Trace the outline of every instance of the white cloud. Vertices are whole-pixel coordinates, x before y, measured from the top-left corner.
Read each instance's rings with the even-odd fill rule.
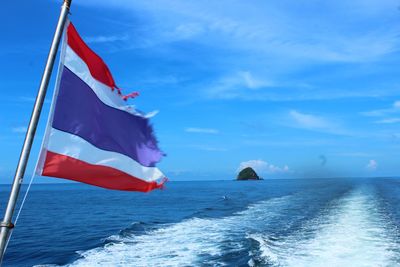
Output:
[[[396,24],[398,13],[396,0],[379,1],[379,5],[370,1],[327,1],[322,7],[319,2],[312,1],[299,5],[287,0],[267,3],[261,0],[254,0],[250,6],[244,2],[223,0],[206,2],[173,0],[137,1],[124,0],[102,1],[79,1],[81,5],[114,7],[132,14],[142,14],[142,16],[134,16],[135,26],[126,29],[135,38],[135,42],[126,42],[127,49],[146,48],[148,53],[166,50],[169,61],[175,57],[198,63],[205,62],[209,67],[212,81],[198,86],[199,90],[207,89],[205,96],[224,99],[279,100],[327,99],[353,97],[372,97],[396,94],[397,89],[388,84],[386,88],[371,88],[376,85],[371,83],[368,89],[361,85],[350,88],[327,88],[317,82],[321,81],[313,75],[295,80],[304,70],[313,73],[311,67],[319,67],[323,64],[350,63],[374,62],[373,66],[382,66],[377,61],[385,59],[397,50],[400,41]],[[355,77],[365,73],[365,69],[357,69],[348,64],[329,74],[332,80],[342,80],[353,73]],[[195,52],[176,50],[174,44],[182,41],[189,43]],[[279,87],[283,84],[290,88],[267,93],[263,90],[253,90],[250,94],[248,89],[262,89],[266,87],[276,87],[277,83]],[[316,83],[312,91],[303,91],[300,85],[305,81],[310,84]],[[114,38],[104,36],[93,40],[106,41]],[[329,12],[314,12],[320,8]],[[242,72],[243,68],[252,72]],[[230,80],[229,75],[237,76]],[[201,55],[200,61],[195,54]]]
[[[310,83],[286,80],[278,75],[273,73],[268,73],[255,77],[252,72],[239,71],[232,74],[223,76],[214,81],[209,84],[201,84],[199,89],[206,88],[205,97],[213,99],[232,99],[264,101],[297,101],[337,99],[360,98],[375,98],[378,96],[393,96],[398,95],[398,88],[374,89],[352,90],[340,88],[321,88]],[[368,115],[368,112],[363,112],[362,115]]]
[[[331,128],[332,124],[328,121],[322,117],[310,114],[302,113],[295,110],[291,110],[289,113],[290,116],[294,121],[299,126],[306,128],[313,129],[317,128],[318,129]]]
[[[386,119],[379,120],[374,123],[385,124],[389,124],[398,123],[400,122],[400,118],[384,118]]]
[[[20,97],[19,97],[17,101],[20,102],[25,102],[34,103],[36,99],[35,97],[26,96],[22,96]],[[50,104],[51,102],[51,97],[49,97],[44,100],[44,104]]]
[[[373,171],[377,169],[378,165],[377,161],[372,159],[371,159],[366,166],[367,169],[371,171]]]
[[[247,71],[241,71],[243,72],[239,72],[239,77],[240,75],[244,82],[244,84],[245,86],[250,89],[258,89],[264,87],[272,86],[272,83],[268,82],[264,80],[258,79],[260,78],[255,78],[253,74],[251,72]]]
[[[185,132],[192,133],[196,133],[213,134],[219,134],[219,130],[210,128],[203,128],[187,127],[189,128],[185,128]]]
[[[260,160],[252,160],[241,162],[237,170],[237,172],[238,172],[247,167],[251,167],[252,168],[258,173],[290,173],[291,171],[287,165],[280,167],[276,166],[265,161],[258,159]]]
[[[271,81],[264,78],[256,77],[255,74],[249,71],[239,71],[229,75],[225,76],[221,78],[213,85],[208,88],[207,92],[207,96],[211,98],[224,99],[232,99],[236,98],[247,99],[256,99],[260,97],[261,90],[265,88],[279,87]]]
[[[343,135],[352,136],[356,135],[358,136],[361,134],[349,130],[344,128],[341,124],[330,118],[326,118],[321,116],[307,113],[303,113],[295,110],[291,110],[288,114],[288,118],[286,121],[283,119],[278,122],[285,126],[304,129],[325,133],[337,135]]]
[[[396,18],[397,1],[388,1],[383,8],[376,8],[374,12],[370,12],[376,4],[363,4],[355,2],[331,1],[324,4],[324,9],[330,10],[329,14],[315,12],[316,2],[311,2],[301,6],[295,5],[290,1],[281,1],[278,5],[272,2],[267,5],[262,1],[253,1],[252,6],[241,2],[219,1],[204,3],[200,1],[142,1],[118,0],[116,1],[104,1],[101,5],[130,9],[140,13],[149,13],[147,17],[156,14],[154,22],[159,27],[158,31],[151,31],[153,38],[160,38],[159,42],[171,40],[163,40],[164,32],[174,32],[178,41],[183,37],[197,40],[204,35],[215,45],[233,47],[243,49],[257,50],[257,55],[268,54],[284,60],[289,58],[296,59],[302,58],[305,64],[311,60],[351,62],[375,59],[394,51],[398,44],[397,31],[396,27],[382,27],[381,23],[369,25],[363,22],[370,20],[379,21],[379,17],[388,18]],[[88,0],[81,3],[87,5],[99,5],[98,1]],[[313,14],[309,20],[303,17]],[[271,16],[265,16],[266,11]],[[308,31],[312,27],[313,31]]]
[[[321,116],[310,114],[300,112],[292,109],[289,113],[290,122],[289,126],[291,126],[305,129],[323,132],[335,134],[346,135],[350,135],[350,133],[342,129],[342,127],[336,123],[328,119]]]
[[[326,139],[318,139],[312,138],[314,139],[302,138],[294,138],[294,137],[289,140],[288,139],[284,140],[279,140],[281,141],[271,139],[267,140],[263,139],[260,139],[254,137],[251,139],[247,139],[243,140],[243,144],[247,146],[251,146],[262,147],[262,146],[269,147],[292,147],[297,146],[304,147],[319,146],[319,147],[333,144],[332,140]]]
[[[176,41],[177,40],[183,40],[192,38],[201,34],[204,33],[205,30],[203,25],[198,23],[188,23],[186,24],[181,24],[176,27],[172,32],[168,32],[164,35],[167,35],[165,36]]]
[[[203,151],[218,152],[224,152],[228,150],[225,148],[217,147],[206,145],[190,145],[189,147],[194,149]]]
[[[19,126],[21,127],[16,127],[12,128],[12,132],[17,133],[25,133],[27,131],[27,127],[25,126]]]
[[[121,41],[125,41],[129,39],[129,36],[127,35],[116,35],[106,36],[100,35],[98,36],[93,36],[85,37],[84,39],[86,43],[103,43]]]
[[[352,157],[350,158],[359,157],[370,157],[374,155],[370,153],[360,152],[343,152],[339,153],[336,153],[330,154],[334,156],[347,157]]]
[[[376,117],[387,116],[385,115],[396,113],[400,113],[400,101],[395,101],[390,108],[373,110],[360,113],[365,116]],[[384,121],[383,123],[385,123]]]

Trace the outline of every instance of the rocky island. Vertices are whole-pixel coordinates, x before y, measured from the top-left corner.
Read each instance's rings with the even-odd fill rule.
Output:
[[[239,172],[239,173],[236,180],[262,180],[262,178],[258,176],[256,172],[250,167],[247,167],[245,168]]]

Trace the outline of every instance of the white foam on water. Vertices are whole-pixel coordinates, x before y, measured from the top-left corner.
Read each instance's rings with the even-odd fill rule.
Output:
[[[296,201],[293,195],[268,200],[252,205],[247,209],[228,217],[213,219],[208,219],[194,218],[174,224],[155,230],[143,235],[124,237],[119,236],[111,237],[113,241],[103,247],[94,249],[81,253],[81,258],[67,266],[190,266],[206,264],[214,266],[223,266],[227,264],[217,260],[206,262],[210,257],[217,257],[228,252],[234,252],[243,249],[241,244],[237,240],[246,236],[246,232],[249,228],[272,221],[282,214],[282,209],[292,201]]]
[[[400,266],[398,249],[399,245],[395,239],[397,235],[396,229],[379,209],[375,193],[371,188],[363,187],[353,191],[348,195],[340,199],[331,206],[327,213],[311,221],[298,233],[279,241],[270,243],[266,235],[258,234],[249,236],[259,243],[262,257],[268,262],[278,266],[294,266],[298,267],[305,266],[309,267],[316,266],[338,266],[342,267],[351,266]]]

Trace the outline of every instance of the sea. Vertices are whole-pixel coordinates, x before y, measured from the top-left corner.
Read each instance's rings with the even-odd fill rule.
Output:
[[[332,179],[283,179],[256,181],[206,181],[168,182],[165,189],[146,193],[112,191],[77,183],[63,184],[33,184],[11,239],[2,266],[297,266],[320,266],[324,267],[337,266],[400,266],[400,178],[336,178]],[[10,185],[1,185],[0,190],[1,209],[3,213]]]

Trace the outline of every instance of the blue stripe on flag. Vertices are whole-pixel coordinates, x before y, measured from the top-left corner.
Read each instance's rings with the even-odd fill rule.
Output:
[[[72,72],[68,68],[64,67],[62,73],[57,101],[53,121],[53,128],[79,136],[100,149],[111,151],[123,154],[135,160],[144,166],[153,167],[161,158],[163,154],[159,149],[150,124],[148,119],[111,107],[103,103],[96,95],[91,88]]]

